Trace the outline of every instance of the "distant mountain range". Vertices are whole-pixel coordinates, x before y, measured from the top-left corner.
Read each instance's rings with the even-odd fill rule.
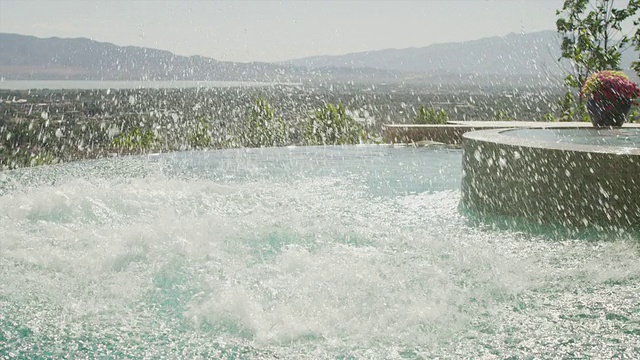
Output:
[[[362,52],[336,56],[317,56],[288,61],[286,64],[309,67],[341,67],[390,69],[404,72],[421,73],[433,73],[438,72],[462,74],[521,75],[536,75],[542,72],[557,73],[559,53],[559,39],[557,33],[552,31],[544,31],[527,34],[510,34],[505,37],[491,37],[467,42],[436,44],[420,48],[390,49]]]
[[[557,83],[565,74],[564,65],[558,62],[560,41],[554,30],[526,34],[510,34],[505,37],[494,37],[458,43],[437,44],[419,48],[392,49],[364,52],[335,56],[317,56],[276,63],[253,62],[249,63],[227,62],[199,56],[187,57],[156,49],[128,46],[123,47],[84,38],[65,39],[56,37],[44,38],[14,34],[0,34],[0,77],[9,80],[29,79],[34,80],[193,80],[285,82],[330,81],[378,82],[453,83]],[[638,52],[627,51],[623,58],[623,65],[626,69],[632,61],[638,59]]]
[[[525,34],[510,34],[504,37],[492,37],[457,43],[434,44],[426,47],[401,49],[391,49],[354,53],[336,56],[317,56],[287,61],[284,64],[313,68],[336,67],[363,68],[373,68],[412,73],[418,77],[437,74],[455,76],[462,76],[474,74],[484,76],[538,78],[564,78],[570,65],[567,61],[559,62],[561,38],[556,31],[548,30]],[[639,58],[639,53],[629,49],[622,56],[622,68],[629,71],[631,62]],[[632,71],[626,72],[633,76]]]
[[[373,69],[353,69],[337,68],[323,69],[322,74],[316,70],[290,65],[259,62],[244,63],[220,61],[200,56],[179,56],[167,51],[131,46],[124,47],[83,38],[40,38],[24,35],[0,33],[0,77],[9,80],[167,80],[297,82],[325,78],[329,80],[350,79],[365,80],[369,78],[392,80],[401,75],[397,72]]]

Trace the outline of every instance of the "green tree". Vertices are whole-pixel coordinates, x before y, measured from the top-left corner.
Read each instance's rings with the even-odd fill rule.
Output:
[[[39,130],[39,125],[34,119],[30,121],[18,121],[9,123],[1,128],[2,131],[0,139],[0,170],[7,168],[11,169],[19,167],[32,166],[50,164],[57,162],[58,160],[55,154],[55,149],[48,149],[45,145]]]
[[[288,133],[287,128],[282,118],[276,115],[274,108],[270,106],[264,98],[260,97],[256,101],[249,115],[241,129],[239,139],[242,145],[247,147],[278,146],[282,146],[288,144]]]
[[[157,138],[153,131],[149,130],[141,130],[139,126],[134,126],[131,130],[120,134],[112,140],[112,144],[117,148],[132,151],[143,151],[152,149],[153,147],[157,145]]]
[[[562,9],[557,11],[558,19],[556,23],[557,30],[562,37],[561,50],[561,57],[571,61],[571,69],[565,80],[565,85],[569,88],[567,92],[570,96],[565,96],[560,105],[563,109],[563,118],[569,115],[574,119],[583,120],[587,117],[582,97],[577,97],[574,110],[570,110],[566,108],[570,100],[569,97],[575,98],[582,85],[589,75],[601,70],[620,70],[621,52],[628,49],[631,45],[640,46],[640,34],[638,28],[639,19],[633,19],[640,5],[640,0],[629,0],[627,7],[616,8],[613,0],[565,0]],[[628,18],[633,20],[634,32],[626,33],[623,29],[623,25]],[[639,62],[635,62],[634,68],[639,74],[640,66]]]
[[[640,0],[630,0],[626,8],[618,8],[614,7],[615,0],[565,0],[562,9],[557,11],[559,18],[556,23],[557,29],[562,36],[561,57],[571,60],[572,70],[565,80],[567,85],[574,88],[580,88],[588,76],[597,71],[606,69],[619,70],[620,61],[622,52],[629,48],[630,43],[638,43],[638,30],[630,37],[624,33],[622,26],[624,21],[634,16],[640,6]],[[637,26],[639,20],[635,19],[634,25]]]
[[[324,109],[315,112],[307,124],[304,134],[304,142],[309,145],[331,145],[358,144],[367,137],[361,124],[347,114],[344,106],[341,102],[337,105],[327,103]]]
[[[635,28],[635,32],[632,36],[631,42],[635,45],[635,50],[640,52],[640,17],[637,17],[633,20],[633,24]],[[632,67],[640,78],[640,60],[632,62]],[[629,6],[636,6],[631,10],[637,11],[640,6],[640,0],[631,0]]]
[[[209,127],[204,118],[205,117],[201,117],[198,122],[191,131],[188,136],[189,146],[195,149],[205,149],[211,146],[212,140],[210,133]]]
[[[449,116],[447,112],[443,109],[436,110],[435,108],[431,107],[427,109],[423,104],[419,110],[416,116],[415,121],[416,124],[445,124],[449,121]]]
[[[580,103],[580,98],[575,96],[573,92],[569,91],[558,101],[558,103],[560,110],[560,114],[558,120],[562,122],[569,122],[577,120],[580,121],[590,121],[589,117],[582,103]]]

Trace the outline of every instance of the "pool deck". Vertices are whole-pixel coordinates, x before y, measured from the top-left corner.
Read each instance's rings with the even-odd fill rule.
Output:
[[[432,143],[434,142],[460,146],[462,142],[462,134],[470,131],[494,129],[515,128],[593,128],[592,124],[588,122],[546,122],[524,121],[450,121],[446,124],[440,125],[400,124],[387,124],[383,125],[383,133],[384,139],[387,143],[416,144]],[[625,123],[622,127],[640,128],[640,123]]]

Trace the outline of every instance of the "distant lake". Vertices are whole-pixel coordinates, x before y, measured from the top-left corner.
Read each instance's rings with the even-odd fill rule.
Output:
[[[277,83],[255,82],[229,81],[98,81],[92,80],[88,81],[74,80],[0,80],[0,89],[7,90],[49,89],[134,89],[147,88],[154,89],[177,88],[192,88],[199,87],[208,88],[231,87],[259,87],[279,85],[301,85],[298,83]]]

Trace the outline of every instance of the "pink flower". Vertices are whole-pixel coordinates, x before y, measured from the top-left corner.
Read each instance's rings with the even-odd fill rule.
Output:
[[[580,93],[581,97],[590,96],[596,101],[600,101],[604,100],[616,102],[623,101],[627,101],[640,96],[640,88],[627,77],[623,72],[619,71],[604,70],[591,75],[584,83]]]

